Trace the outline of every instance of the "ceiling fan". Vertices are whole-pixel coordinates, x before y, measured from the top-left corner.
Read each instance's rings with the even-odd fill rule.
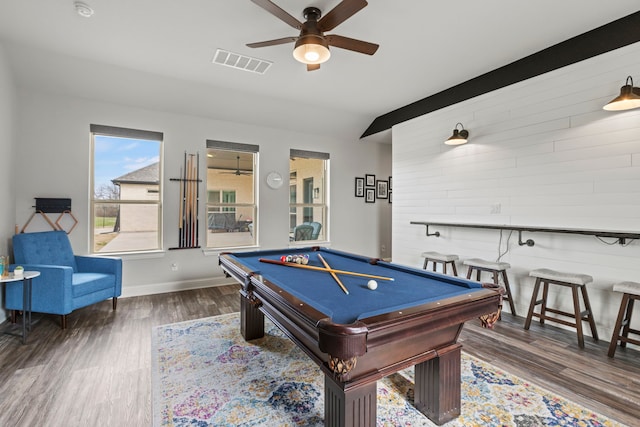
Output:
[[[324,31],[330,31],[362,9],[369,4],[364,0],[344,0],[322,17],[319,8],[313,7],[304,8],[303,15],[306,21],[302,23],[271,1],[267,0],[250,0],[284,22],[301,31],[298,37],[287,37],[266,41],[246,44],[248,47],[255,48],[277,45],[295,42],[295,47],[293,53],[295,59],[307,65],[307,70],[312,71],[320,68],[320,64],[328,60],[330,56],[329,46],[336,47],[361,53],[371,55],[375,53],[379,46],[376,44],[338,35],[325,35]]]
[[[240,156],[237,156],[237,166],[235,171],[231,171],[221,172],[219,173],[226,174],[232,174],[237,176],[246,175],[251,175],[254,173],[251,171],[240,170],[239,166]]]

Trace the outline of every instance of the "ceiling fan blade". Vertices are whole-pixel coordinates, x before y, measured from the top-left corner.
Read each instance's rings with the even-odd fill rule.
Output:
[[[297,37],[285,37],[283,38],[282,38],[266,41],[251,43],[245,45],[249,47],[252,48],[257,48],[277,45],[289,43],[297,41]]]
[[[320,64],[307,64],[307,71],[312,71],[320,69]]]
[[[327,43],[332,46],[357,52],[365,54],[372,55],[377,51],[379,45],[355,39],[337,35],[329,35],[325,36]]]
[[[293,27],[297,29],[301,29],[303,24],[296,19],[296,18],[291,15],[269,0],[251,0],[252,2],[261,7],[284,22]]]
[[[343,0],[343,1],[321,18],[318,22],[318,28],[322,31],[330,31],[368,5],[367,0]]]

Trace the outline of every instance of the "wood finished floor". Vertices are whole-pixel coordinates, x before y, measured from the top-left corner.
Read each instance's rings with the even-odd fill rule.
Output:
[[[63,331],[59,327],[59,318],[45,315],[34,328],[27,344],[22,346],[19,338],[0,334],[0,426],[152,426],[150,349],[152,326],[239,311],[238,286],[232,285],[197,290],[119,299],[117,312],[112,312],[110,300],[76,311],[68,317],[68,329]],[[588,337],[585,349],[578,349],[575,333],[548,326],[533,325],[529,331],[523,331],[523,319],[505,314],[494,330],[481,329],[476,322],[468,322],[461,336],[464,351],[626,425],[638,427],[640,418],[640,351],[619,348],[614,359],[607,358],[607,338],[596,344]]]

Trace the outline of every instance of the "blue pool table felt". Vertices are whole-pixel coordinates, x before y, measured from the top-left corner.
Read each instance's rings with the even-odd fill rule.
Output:
[[[335,323],[350,324],[358,320],[460,295],[467,294],[482,287],[481,283],[381,261],[376,266],[369,263],[369,258],[329,249],[318,251],[307,250],[275,251],[262,251],[232,254],[243,264],[310,306],[328,315]],[[366,286],[370,278],[343,274],[337,276],[350,293],[346,295],[328,272],[272,264],[259,261],[263,258],[279,261],[282,254],[309,254],[309,266],[324,267],[317,255],[321,254],[332,269],[349,271],[393,278],[393,281],[375,279],[378,284],[377,289],[371,290]]]

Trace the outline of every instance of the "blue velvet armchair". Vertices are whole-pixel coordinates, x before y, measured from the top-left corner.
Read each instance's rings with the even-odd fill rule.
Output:
[[[117,297],[121,295],[122,279],[122,262],[120,258],[110,257],[75,256],[65,231],[48,231],[47,232],[21,233],[13,236],[14,265],[22,265],[25,270],[38,271],[42,274],[33,280],[32,297],[32,312],[61,315],[61,327],[66,329],[66,316],[74,310],[111,298],[114,311],[117,305]],[[22,282],[8,282],[6,288],[6,310],[13,310],[12,318],[15,322],[15,312],[22,309]]]

